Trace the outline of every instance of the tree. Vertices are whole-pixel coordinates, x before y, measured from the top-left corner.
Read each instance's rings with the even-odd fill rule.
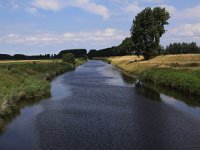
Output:
[[[80,57],[85,58],[86,54],[87,54],[87,50],[85,49],[69,49],[67,50],[63,50],[58,54],[59,58],[62,58],[63,54],[69,53],[73,54],[75,58],[82,58]]]
[[[62,59],[63,62],[71,63],[71,64],[75,65],[75,58],[73,54],[71,53],[65,53],[67,54],[63,54]]]
[[[92,58],[97,56],[97,50],[93,49],[91,49],[87,55],[89,58],[89,59],[93,59]]]
[[[139,55],[143,55],[145,59],[149,59],[160,54],[161,52],[160,39],[161,37],[165,32],[164,26],[168,24],[168,22],[167,22],[170,17],[170,13],[164,8],[157,7],[153,8],[154,9],[147,7],[149,8],[146,8],[136,16],[134,20],[130,31],[131,31],[131,35],[134,45],[135,54]]]
[[[126,37],[128,38],[125,38],[119,46],[118,46],[120,50],[120,54],[123,55],[129,55],[133,52],[131,51],[135,51],[132,49],[134,48],[134,44],[132,38],[130,37]]]

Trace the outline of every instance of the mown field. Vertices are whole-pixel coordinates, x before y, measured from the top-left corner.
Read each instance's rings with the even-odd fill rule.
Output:
[[[188,55],[171,55],[159,56],[154,58],[150,60],[145,61],[142,57],[138,58],[137,56],[131,56],[111,57],[107,58],[107,62],[108,61],[120,68],[126,72],[136,76],[141,80],[139,81],[148,82],[157,85],[162,85],[160,86],[171,88],[183,92],[187,94],[198,95],[200,95],[200,55],[196,54],[198,55],[186,54]]]
[[[16,105],[20,103],[25,100],[31,100],[46,95],[50,95],[50,81],[56,76],[67,71],[73,70],[74,69],[74,65],[66,63],[64,63],[60,60],[46,60],[34,61],[30,60],[32,61],[0,61],[0,116],[0,127],[1,125],[1,119],[2,117],[12,113],[12,111],[14,111]],[[82,59],[77,59],[76,61],[76,65],[80,65],[85,61]]]

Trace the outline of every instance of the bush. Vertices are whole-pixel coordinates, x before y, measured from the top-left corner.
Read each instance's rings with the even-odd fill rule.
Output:
[[[71,53],[65,53],[67,54],[63,54],[62,59],[63,62],[69,63],[75,65],[75,58],[73,54]]]

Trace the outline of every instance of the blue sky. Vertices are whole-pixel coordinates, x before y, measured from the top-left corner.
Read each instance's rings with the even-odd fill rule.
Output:
[[[157,6],[166,7],[171,14],[170,25],[166,27],[168,31],[162,38],[162,45],[167,45],[171,42],[189,42],[194,41],[200,44],[200,1],[196,0],[181,0],[177,1],[173,0],[0,0],[0,53],[15,54],[13,53],[34,54],[57,53],[63,49],[73,48],[100,49],[120,44],[124,38],[130,36],[130,29],[132,21],[137,13],[144,9],[146,7],[153,7]]]

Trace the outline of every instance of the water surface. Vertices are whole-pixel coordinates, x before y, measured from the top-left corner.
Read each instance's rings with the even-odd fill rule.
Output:
[[[199,106],[193,106],[189,105],[185,102],[163,93],[159,93],[151,89],[141,88],[135,85],[135,80],[127,77],[114,67],[101,61],[90,61],[79,67],[74,71],[61,75],[52,82],[52,97],[37,104],[23,108],[15,119],[9,123],[4,132],[0,136],[0,150],[58,150],[74,149],[87,150],[117,149],[122,150],[141,150],[145,149],[150,150],[174,150],[178,149],[183,150],[196,150],[200,149],[200,110]]]

